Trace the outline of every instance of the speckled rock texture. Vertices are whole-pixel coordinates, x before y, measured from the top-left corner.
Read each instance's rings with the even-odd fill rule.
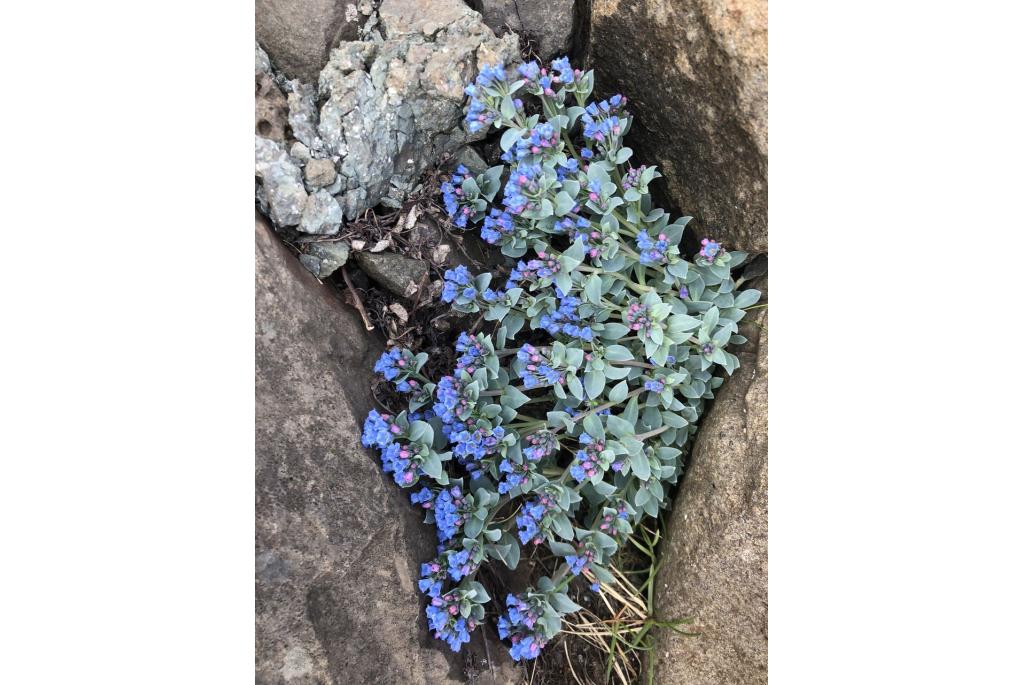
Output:
[[[373,455],[360,447],[360,426],[370,404],[371,367],[382,349],[365,331],[353,309],[342,304],[330,288],[320,285],[281,244],[266,223],[256,220],[256,681],[257,685],[438,684],[465,682],[464,667],[455,657],[450,660],[426,631],[422,600],[416,588],[419,561],[430,558],[436,539],[397,487],[382,473]]]
[[[768,654],[767,585],[768,327],[767,309],[758,309],[748,315],[753,319],[740,327],[750,341],[736,350],[742,365],[722,387],[701,427],[668,523],[655,599],[656,614],[665,619],[691,617],[696,620],[688,630],[702,633],[694,638],[661,630],[656,650],[655,682],[676,685],[753,685],[767,682]]]
[[[767,252],[767,171],[768,163],[767,102],[768,74],[767,66],[767,0],[593,0],[587,64],[596,70],[596,88],[606,96],[620,91],[631,100],[629,108],[636,117],[628,141],[640,161],[658,165],[666,180],[654,186],[656,198],[662,206],[694,216],[691,226],[699,232],[724,240],[729,248],[758,252]]]
[[[481,13],[486,24],[500,36],[509,31],[519,34],[539,57],[546,61],[569,54],[573,47],[574,29],[578,0],[471,0],[467,3]]]
[[[349,221],[379,203],[397,208],[416,186],[424,170],[443,156],[482,136],[467,136],[462,127],[464,87],[474,79],[481,65],[502,61],[511,63],[519,53],[515,34],[498,39],[476,13],[459,0],[383,0],[379,5],[360,3],[358,9],[363,17],[357,40],[340,40],[313,77],[289,78],[288,70],[271,74],[287,94],[289,139],[283,142],[285,150],[297,149],[304,154],[284,161],[301,169],[312,160],[329,160],[337,174],[323,189],[333,197]],[[289,166],[285,174],[267,170],[256,195],[261,211],[276,193],[266,182],[282,179],[290,184],[293,175]],[[315,222],[305,220],[299,230],[307,226],[332,227],[334,216],[325,206]],[[269,212],[276,228],[296,225],[280,223],[270,201]],[[268,62],[258,49],[256,59],[258,71]],[[271,60],[280,68],[279,59],[268,46]],[[293,139],[303,144],[294,149]]]

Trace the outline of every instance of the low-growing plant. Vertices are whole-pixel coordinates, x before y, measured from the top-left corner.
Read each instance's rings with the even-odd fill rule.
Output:
[[[654,166],[629,166],[632,151],[622,143],[632,121],[621,95],[590,104],[594,72],[581,72],[562,57],[545,69],[533,61],[508,70],[501,65],[484,67],[466,91],[470,98],[465,124],[470,132],[501,127],[502,164],[475,176],[462,166],[442,188],[447,212],[461,229],[481,222],[481,236],[511,258],[521,258],[502,287],[495,289],[489,272],[473,276],[464,265],[446,272],[441,297],[460,312],[477,313],[494,327],[490,332],[462,332],[455,346],[459,358],[451,374],[435,380],[423,374],[428,355],[396,347],[386,352],[374,368],[408,396],[408,409],[396,415],[372,411],[364,424],[363,444],[380,449],[384,468],[436,526],[439,543],[437,557],[422,564],[419,588],[430,598],[426,611],[432,632],[457,652],[484,618],[489,595],[476,577],[483,565],[497,560],[514,570],[522,556],[543,547],[564,560],[558,571],[521,592],[508,594],[496,625],[514,660],[533,659],[561,628],[563,615],[581,609],[564,591],[574,576],[595,578],[592,589],[615,582],[609,561],[644,516],[657,517],[680,473],[683,455],[705,405],[723,380],[713,374],[718,366],[731,375],[739,363],[727,346],[745,342],[736,325],[761,296],[757,290],[738,291],[730,271],[746,257],[707,238],[691,263],[678,249],[689,216],[674,220],[652,204],[648,187],[659,174]],[[527,114],[526,95],[537,97],[537,113]]]

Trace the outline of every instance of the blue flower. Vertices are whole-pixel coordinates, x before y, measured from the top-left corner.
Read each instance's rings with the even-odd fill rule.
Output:
[[[540,496],[523,504],[520,514],[515,517],[520,541],[524,544],[532,543],[536,545],[542,542],[551,523],[548,514],[557,508],[557,504],[547,494],[541,494]]]
[[[666,251],[668,247],[667,237],[665,233],[660,233],[655,241],[648,233],[646,229],[637,234],[636,242],[640,252],[640,263],[652,265],[663,264],[667,262],[667,258]]]
[[[445,271],[441,297],[442,301],[446,303],[454,301],[460,294],[463,295],[469,290],[473,290],[473,295],[466,298],[472,300],[476,293],[475,289],[470,287],[473,282],[473,276],[465,265],[459,265],[454,269],[450,269]]]
[[[515,229],[511,215],[507,212],[491,209],[489,216],[485,217],[481,231],[481,237],[490,244],[498,244],[504,237],[513,235]]]
[[[719,254],[721,250],[721,244],[708,238],[704,238],[701,242],[702,247],[698,254],[709,262],[713,262]]]
[[[553,70],[558,72],[558,80],[564,84],[570,84],[574,82],[574,71],[567,57],[561,57],[553,61],[551,65]]]
[[[381,414],[376,410],[371,410],[364,423],[362,438],[362,444],[366,447],[375,446],[382,449],[386,448],[393,440],[395,436],[401,433],[401,429],[393,423],[390,414]]]
[[[651,392],[658,393],[662,392],[665,388],[665,384],[661,381],[657,380],[649,380],[645,382],[645,389]]]
[[[465,503],[461,489],[458,485],[439,491],[435,499],[434,510],[435,524],[437,528],[439,540],[443,543],[451,539],[458,534],[465,520],[463,509]]]
[[[564,375],[552,367],[550,359],[544,355],[536,348],[529,344],[524,344],[517,353],[517,359],[521,363],[518,373],[523,382],[524,388],[529,389],[564,383]]]

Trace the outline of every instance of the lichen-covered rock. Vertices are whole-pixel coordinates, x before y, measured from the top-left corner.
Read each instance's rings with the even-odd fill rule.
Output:
[[[471,5],[480,12],[485,23],[494,30],[497,35],[502,35],[510,30],[522,36],[538,55],[545,61],[566,55],[573,49],[573,30],[576,18],[576,0],[475,0]]]
[[[327,60],[329,51],[341,41],[358,39],[361,22],[366,18],[357,10],[358,0],[256,0],[256,38],[287,78],[297,78],[308,83],[315,82],[319,72]]]
[[[271,217],[277,226],[297,226],[302,219],[308,196],[303,183],[301,171],[281,145],[274,141],[255,135],[255,176],[263,182],[261,188]]]
[[[596,71],[596,86],[603,95],[620,92],[628,96],[635,119],[628,141],[640,161],[660,166],[668,193],[655,198],[659,203],[694,216],[692,228],[725,241],[728,246],[754,252],[767,252],[767,0],[592,0],[588,62]]]
[[[751,320],[740,327],[750,341],[736,350],[742,365],[716,392],[716,398],[701,426],[668,525],[655,598],[656,615],[664,619],[691,617],[696,621],[686,629],[701,633],[695,637],[682,636],[666,630],[659,633],[656,651],[655,682],[683,685],[751,685],[767,682],[767,520],[768,358],[767,309],[751,311]]]
[[[343,205],[346,217],[353,218],[382,201],[395,206],[411,191],[425,168],[445,152],[451,152],[468,139],[461,127],[464,86],[473,80],[480,65],[500,61],[511,62],[517,55],[515,35],[498,41],[477,14],[458,0],[383,0],[378,13],[387,39],[379,42],[347,42],[332,51],[330,59],[318,78],[319,93],[324,102],[319,113],[317,132],[325,147],[326,155],[338,159],[337,169],[345,184]]]
[[[312,234],[331,235],[339,230],[343,218],[341,208],[336,199],[328,192],[321,188],[308,197],[298,229],[303,232]]]
[[[294,80],[289,83],[290,89],[287,100],[288,114],[288,120],[295,138],[303,143],[314,154],[322,157],[324,150],[324,145],[316,130],[317,113],[316,106],[316,91],[313,86]]]
[[[343,241],[331,241],[329,242],[318,242],[310,243],[305,246],[305,252],[299,256],[300,262],[315,276],[322,279],[327,278],[346,263],[349,255],[350,247],[348,243]]]
[[[287,92],[287,125],[306,153],[301,158],[293,156],[292,163],[301,166],[318,159],[331,160],[337,176],[320,186],[336,199],[345,217],[352,220],[380,202],[397,208],[416,187],[424,170],[444,155],[481,136],[470,137],[462,130],[464,87],[474,79],[481,65],[514,61],[518,54],[516,35],[510,34],[499,41],[476,13],[459,0],[383,0],[378,10],[367,0],[352,6],[362,22],[358,40],[342,40],[317,76],[288,80],[277,74],[273,80]],[[274,189],[257,188],[257,198],[273,207]],[[257,46],[257,68],[271,66]],[[276,227],[296,225],[279,223],[279,213],[270,212]],[[281,58],[267,45],[276,66],[282,67]],[[271,176],[292,178],[289,167],[286,175],[276,170]]]
[[[362,252],[357,252],[354,256],[357,263],[368,276],[379,284],[398,296],[407,297],[413,296],[421,284],[425,283],[425,277],[429,269],[425,262],[393,253],[382,252],[378,253]]]
[[[255,71],[255,134],[282,143],[286,141],[289,109],[287,101],[270,74],[264,71]]]

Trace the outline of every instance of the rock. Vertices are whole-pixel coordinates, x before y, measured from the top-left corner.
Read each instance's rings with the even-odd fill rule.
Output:
[[[269,73],[258,70],[255,74],[255,134],[279,142],[285,142],[287,134],[288,116],[288,105],[284,96]]]
[[[755,252],[767,252],[767,0],[593,0],[587,63],[596,70],[596,86],[600,94],[624,93],[630,100],[629,109],[636,117],[627,141],[641,162],[659,165],[667,191],[654,198],[663,205],[696,217],[691,225],[699,232],[725,241],[728,247]]]
[[[311,157],[308,147],[300,142],[294,142],[289,151],[290,156],[302,164],[308,163]]]
[[[306,180],[311,186],[318,188],[330,186],[336,179],[337,173],[332,162],[326,159],[312,159],[307,163],[304,171]]]
[[[316,134],[323,142],[326,156],[341,158],[336,168],[346,184],[343,204],[346,217],[353,218],[385,199],[395,206],[411,191],[425,168],[443,154],[454,151],[468,140],[461,127],[464,86],[475,78],[478,65],[499,61],[512,62],[518,54],[515,35],[498,41],[476,13],[459,0],[384,0],[378,11],[387,38],[381,41],[345,42],[331,52],[330,59],[318,78],[319,94],[322,100]]]
[[[573,47],[573,30],[576,18],[576,0],[476,0],[470,4],[483,16],[483,20],[498,36],[512,31],[522,36],[542,60],[546,61],[569,54]]]
[[[341,208],[336,199],[323,189],[319,189],[308,197],[298,230],[311,234],[332,235],[339,230],[343,218]]]
[[[312,86],[294,80],[288,83],[291,89],[288,95],[288,121],[296,138],[319,156],[323,154],[324,144],[317,133],[316,127],[317,113],[315,98],[316,92]]]
[[[272,67],[268,56],[264,50],[260,46],[257,41],[255,45],[255,70],[258,72],[263,71],[261,72],[272,73]]]
[[[271,217],[277,227],[298,225],[302,220],[308,197],[303,183],[300,169],[278,143],[256,135],[255,140],[255,167],[256,177],[262,181],[263,194]]]
[[[256,683],[263,685],[322,683],[456,683],[450,674],[462,671],[448,663],[443,648],[427,635],[422,602],[416,587],[420,560],[430,559],[437,538],[421,521],[405,495],[381,472],[375,456],[359,447],[362,419],[371,406],[370,387],[373,363],[381,351],[380,345],[366,333],[357,315],[327,287],[317,283],[282,246],[264,222],[256,221]]]
[[[696,622],[685,629],[701,633],[695,638],[661,630],[656,649],[656,682],[690,685],[748,684],[767,683],[767,442],[768,438],[767,309],[759,309],[747,315],[753,320],[740,326],[750,341],[736,350],[742,366],[721,387],[700,428],[669,522],[655,598],[656,615],[664,619],[694,617]]]
[[[332,0],[256,0],[256,37],[278,68],[290,79],[297,78],[307,83],[315,83],[319,72],[327,61],[330,50],[341,41],[358,39],[359,29],[364,17],[360,16],[356,1]]]
[[[472,147],[468,146],[464,146],[456,153],[454,158],[453,167],[459,164],[466,166],[469,170],[475,174],[488,170],[489,166],[480,154]]]
[[[407,297],[414,295],[418,287],[421,283],[425,284],[428,267],[425,262],[408,258],[394,253],[385,253],[356,252],[354,256],[357,262],[370,278],[396,295]]]
[[[315,276],[322,279],[327,278],[347,262],[350,250],[349,243],[342,241],[308,243],[305,247],[306,253],[300,255],[300,261]]]

